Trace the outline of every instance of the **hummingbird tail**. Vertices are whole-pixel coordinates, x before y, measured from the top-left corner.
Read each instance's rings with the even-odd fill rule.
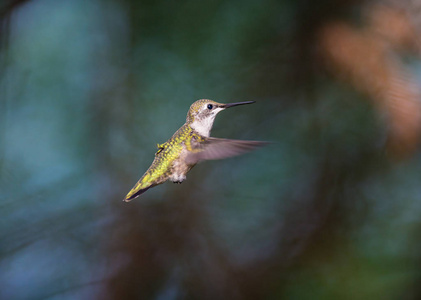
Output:
[[[134,199],[138,197],[140,195],[145,192],[152,187],[152,185],[145,188],[137,189],[136,188],[135,186],[126,196],[123,200],[125,202],[129,202]]]
[[[156,186],[157,185],[163,183],[166,179],[165,177],[161,178],[155,174],[154,173],[154,169],[151,169],[153,165],[152,165],[133,187],[125,197],[123,200],[124,202],[128,202],[132,200],[148,190],[149,189]]]

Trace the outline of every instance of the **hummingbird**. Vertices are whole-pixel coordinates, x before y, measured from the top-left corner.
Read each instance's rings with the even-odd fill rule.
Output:
[[[122,201],[129,202],[151,188],[170,180],[175,183],[181,183],[186,179],[186,175],[198,162],[206,160],[216,160],[238,155],[248,152],[268,143],[261,141],[254,141],[238,140],[210,137],[210,133],[216,116],[221,111],[231,107],[253,103],[256,101],[248,101],[224,104],[207,99],[196,100],[189,108],[185,124],[179,128],[169,140],[162,144],[157,144],[158,149],[152,164],[149,168],[129,192]]]

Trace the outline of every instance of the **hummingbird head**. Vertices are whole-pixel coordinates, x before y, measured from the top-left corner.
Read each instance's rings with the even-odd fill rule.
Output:
[[[225,104],[216,102],[212,100],[206,99],[198,100],[192,104],[187,115],[186,123],[190,124],[190,126],[200,134],[206,137],[209,137],[211,128],[212,128],[214,120],[217,114],[221,111],[227,108],[239,105],[248,104],[254,103],[256,101],[251,101],[231,103]]]

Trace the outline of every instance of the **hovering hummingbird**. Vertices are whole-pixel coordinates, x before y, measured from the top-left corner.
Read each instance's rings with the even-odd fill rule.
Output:
[[[217,114],[224,109],[240,105],[255,103],[255,101],[250,101],[225,104],[206,99],[201,99],[193,103],[188,112],[185,124],[179,129],[174,134],[168,141],[162,144],[157,144],[158,151],[156,152],[154,161],[150,167],[125,197],[123,201],[128,202],[137,197],[149,189],[155,186],[163,183],[169,179],[175,183],[180,183],[186,179],[186,174],[199,162],[205,160],[216,160],[238,155],[252,150],[267,143],[260,141],[253,141],[237,140],[217,138],[210,137],[210,132]]]

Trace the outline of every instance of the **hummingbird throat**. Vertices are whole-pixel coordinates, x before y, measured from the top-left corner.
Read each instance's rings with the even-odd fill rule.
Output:
[[[219,112],[223,110],[222,107],[221,109],[217,109],[211,114],[201,118],[198,115],[190,125],[190,127],[194,130],[199,134],[205,137],[209,137],[211,129],[212,129],[215,118],[218,113]]]

